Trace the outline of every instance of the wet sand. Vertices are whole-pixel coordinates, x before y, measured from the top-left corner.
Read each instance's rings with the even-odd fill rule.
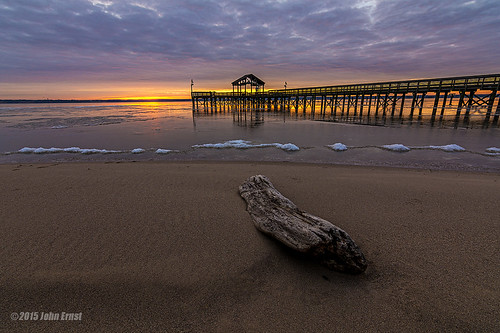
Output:
[[[500,331],[500,231],[499,226],[500,174],[283,163],[189,162],[122,163],[84,163],[1,165],[0,222],[0,330],[7,332],[81,331],[90,332],[155,331],[178,332],[353,332],[367,331],[412,332]],[[333,272],[285,249],[256,230],[237,191],[238,187],[247,177],[258,173],[267,175],[277,188],[303,210],[326,219],[346,230],[362,249],[370,264],[364,275],[351,276]],[[11,312],[82,312],[82,321],[12,321]]]

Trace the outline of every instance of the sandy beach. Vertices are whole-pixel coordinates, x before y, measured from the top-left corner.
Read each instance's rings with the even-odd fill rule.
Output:
[[[283,163],[191,162],[126,162],[0,165],[1,192],[0,201],[0,331],[7,332],[79,331],[84,332],[386,332],[500,332],[500,234],[499,223],[500,177],[498,173],[481,173]],[[267,175],[279,191],[304,210],[328,220],[347,231],[365,253],[369,267],[363,275],[353,276],[337,273],[291,252],[257,231],[238,192],[238,185],[254,174]],[[81,321],[11,320],[12,313],[81,313]]]

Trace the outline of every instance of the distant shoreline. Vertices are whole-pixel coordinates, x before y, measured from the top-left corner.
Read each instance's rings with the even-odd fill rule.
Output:
[[[17,100],[0,100],[0,104],[37,104],[60,103],[110,103],[125,102],[123,103],[132,102],[179,102],[190,101],[190,99],[110,99],[102,100],[98,99],[90,100],[77,100],[55,99],[57,100],[51,99],[21,99]]]

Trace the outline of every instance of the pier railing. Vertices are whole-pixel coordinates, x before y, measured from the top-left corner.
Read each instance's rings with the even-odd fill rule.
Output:
[[[365,93],[385,93],[389,92],[393,93],[424,92],[436,92],[468,90],[498,90],[500,86],[500,74],[481,75],[465,77],[457,77],[434,79],[427,79],[389,82],[328,86],[314,87],[291,89],[269,90],[268,92],[288,95],[301,94],[319,95],[326,94],[340,94]]]
[[[251,93],[237,92],[192,92],[193,109],[213,112],[226,107],[241,110],[248,108],[256,108],[262,110],[275,110],[316,113],[317,104],[321,104],[318,111],[323,120],[364,123],[373,123],[381,120],[385,123],[387,119],[401,121],[429,121],[432,125],[436,122],[451,121],[456,127],[460,125],[467,127],[474,123],[481,123],[484,128],[493,125],[498,126],[500,115],[500,74],[487,74],[470,76],[354,84],[271,90]]]

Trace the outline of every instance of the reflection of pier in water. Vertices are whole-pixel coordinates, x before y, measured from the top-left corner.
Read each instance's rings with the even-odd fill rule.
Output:
[[[231,92],[192,92],[193,113],[202,114],[213,114],[231,112],[237,124],[248,124],[248,117],[256,127],[263,122],[263,112],[281,112],[292,115],[302,114],[303,118],[327,121],[377,125],[387,124],[426,123],[443,126],[450,125],[457,127],[462,126],[466,127],[479,126],[486,127],[499,125],[500,111],[500,74],[491,74],[462,77],[444,78],[390,82],[275,90],[263,91],[263,80],[251,81],[252,76],[246,75],[238,80],[247,79],[241,84],[248,84],[256,87],[254,91],[246,92],[241,89]],[[255,123],[251,120],[255,117]]]
[[[265,115],[269,115],[270,113],[260,109],[254,108],[249,108],[238,110],[234,109],[225,109],[217,109],[212,112],[208,112],[204,109],[193,112],[194,119],[208,117],[216,119],[218,117],[226,119],[228,116],[232,117],[234,124],[241,127],[259,127],[264,123],[265,119]],[[285,116],[284,114],[279,114]]]

